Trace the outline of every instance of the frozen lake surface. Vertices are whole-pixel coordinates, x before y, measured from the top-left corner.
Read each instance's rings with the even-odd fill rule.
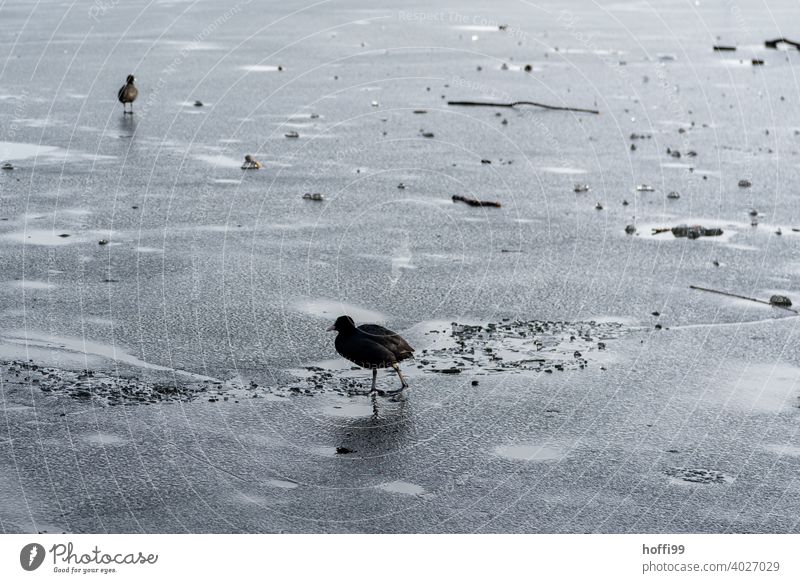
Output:
[[[528,2],[375,2],[344,0],[322,3],[171,1],[139,3],[10,0],[0,7],[0,166],[0,237],[0,420],[0,531],[22,532],[798,532],[800,511],[800,357],[796,312],[690,289],[690,284],[765,299],[776,293],[798,300],[800,265],[800,123],[799,51],[765,49],[765,39],[799,36],[795,2],[733,3],[722,0]],[[411,388],[401,397],[367,396],[370,374],[337,357],[327,327],[342,313],[397,329],[417,350],[417,360],[404,365]],[[528,101],[601,110],[599,115],[537,108],[448,107],[447,100]],[[684,224],[723,229],[719,237],[682,238],[652,230]],[[132,116],[124,116],[115,92],[133,72],[139,91]],[[453,203],[452,195],[502,202],[501,209]],[[258,172],[239,169],[246,153],[265,165]],[[381,388],[397,387],[395,374],[380,372]],[[713,52],[713,45],[737,46],[736,52]]]

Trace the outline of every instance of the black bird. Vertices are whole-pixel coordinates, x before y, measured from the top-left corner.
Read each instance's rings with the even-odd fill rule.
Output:
[[[126,84],[119,89],[118,96],[119,101],[123,104],[124,114],[128,113],[133,114],[132,104],[138,96],[138,90],[134,84],[134,77],[131,73],[127,78]],[[130,111],[127,110],[126,104],[130,104]]]
[[[399,368],[399,362],[413,356],[414,349],[398,334],[379,325],[373,324],[363,324],[357,327],[351,317],[346,315],[338,317],[334,324],[329,327],[327,331],[338,331],[335,346],[338,353],[345,358],[364,368],[369,368],[373,371],[371,392],[376,392],[377,369],[391,367],[397,372],[402,384],[400,391],[409,387]]]

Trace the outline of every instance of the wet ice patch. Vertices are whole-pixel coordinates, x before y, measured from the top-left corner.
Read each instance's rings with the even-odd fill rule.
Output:
[[[284,396],[276,394],[271,393],[267,393],[262,396],[266,401],[277,402],[288,402],[288,398]]]
[[[381,484],[376,486],[377,489],[392,493],[405,495],[418,496],[423,494],[427,491],[422,487],[415,484],[398,480],[391,482]]]
[[[98,317],[94,317],[88,316],[90,317],[85,317],[83,321],[88,324],[92,324],[100,326],[113,326],[114,324],[113,320],[106,318]]]
[[[80,161],[85,160],[92,161],[109,160],[114,159],[114,156],[108,156],[63,149],[59,147],[37,144],[14,142],[0,141],[0,161],[36,159],[36,163],[50,163],[63,162],[68,160],[73,161]]]
[[[538,168],[540,171],[554,174],[565,175],[579,175],[586,174],[587,170],[579,168],[562,166],[546,166]]]
[[[339,316],[345,314],[350,315],[357,322],[384,322],[388,319],[385,314],[352,304],[346,303],[341,301],[324,298],[307,298],[296,302],[294,305],[295,309],[306,314],[319,317],[332,318],[331,323]]]
[[[499,32],[500,30],[497,25],[453,25],[452,28],[458,30],[470,31],[479,32]]]
[[[28,280],[21,280],[12,282],[12,286],[28,290],[49,290],[53,289],[58,286],[49,282],[42,281]]]
[[[766,444],[761,447],[766,450],[776,454],[782,457],[800,457],[800,446],[798,446],[787,444]]]
[[[553,446],[530,444],[520,444],[518,445],[508,445],[496,447],[494,451],[496,455],[510,460],[527,461],[534,461],[538,462],[545,461],[555,461],[560,460],[566,457],[567,453],[565,449]]]
[[[212,42],[196,40],[185,41],[173,40],[161,41],[165,44],[174,46],[182,51],[203,51],[222,50],[224,46]]]
[[[288,120],[315,120],[324,119],[325,116],[312,112],[307,113],[303,112],[299,112],[288,115]]]
[[[321,456],[330,457],[337,457],[337,448],[330,446],[318,446],[310,449],[311,452]]]
[[[72,216],[79,217],[84,217],[89,216],[93,214],[91,210],[78,208],[69,208],[63,209],[59,212]]]
[[[91,355],[110,360],[119,363],[156,371],[179,372],[174,369],[146,362],[125,352],[118,346],[91,341],[84,338],[64,336],[59,336],[31,330],[8,331],[1,339],[3,343],[22,346],[31,353],[40,355],[58,353],[77,353],[83,357]],[[197,374],[197,378],[208,379]]]
[[[296,482],[284,480],[276,479],[266,479],[266,484],[277,488],[284,489],[294,489],[298,487],[298,485]]]
[[[606,6],[605,9],[609,11],[634,12],[648,12],[652,11],[652,6],[648,2],[641,0],[637,0],[639,1],[613,3]]]
[[[791,445],[787,443],[770,443],[760,446],[767,451],[769,451],[782,457],[800,457],[800,446],[795,445]]]
[[[325,408],[323,411],[326,415],[338,417],[345,417],[349,418],[362,417],[372,417],[374,412],[373,408],[370,404],[362,403],[342,403],[344,404],[331,405]]]
[[[239,501],[245,504],[250,504],[262,507],[268,505],[267,499],[263,497],[244,493],[245,492],[235,492],[234,499]]]
[[[194,156],[195,159],[207,163],[216,167],[227,168],[235,168],[240,169],[242,162],[241,160],[221,155],[209,155],[199,154]]]
[[[60,126],[66,126],[65,122],[48,117],[42,118],[20,118],[16,120],[16,123],[35,129],[42,129]]]
[[[34,230],[13,231],[2,235],[2,239],[12,242],[42,246],[64,246],[81,241],[81,237],[73,235],[69,233],[49,230],[42,230],[32,229]]]
[[[227,234],[236,232],[244,228],[241,224],[231,224],[227,225],[198,225],[194,227],[188,227],[175,230],[199,232],[198,231],[218,233],[225,233]]]
[[[727,373],[715,384],[716,388],[707,393],[712,399],[728,407],[758,412],[776,412],[797,406],[797,397],[800,392],[800,368],[782,363],[759,365],[751,365],[737,361],[733,361],[723,368]]]
[[[34,144],[0,141],[0,160],[20,160],[56,154],[61,149],[57,147]]]
[[[101,446],[119,446],[128,443],[127,439],[112,434],[97,432],[84,435],[83,439],[90,444]]]
[[[691,168],[695,165],[688,163],[669,162],[665,162],[660,164],[661,168],[682,169],[686,169]]]
[[[271,65],[245,65],[238,68],[241,70],[252,72],[276,72],[280,71],[279,66]]]
[[[744,59],[728,58],[724,58],[722,59],[718,59],[714,62],[718,65],[729,67],[742,67],[751,68],[753,65],[751,58]]]

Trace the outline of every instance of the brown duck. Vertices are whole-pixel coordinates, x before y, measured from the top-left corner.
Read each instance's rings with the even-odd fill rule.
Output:
[[[132,75],[128,75],[126,84],[119,89],[118,96],[119,101],[123,104],[124,114],[130,113],[132,116],[133,112],[132,105],[138,96],[138,90],[134,84],[134,76]],[[130,111],[128,111],[126,104],[130,104]]]

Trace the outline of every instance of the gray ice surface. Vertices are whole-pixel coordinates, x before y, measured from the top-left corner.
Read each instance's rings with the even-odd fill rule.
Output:
[[[765,299],[776,292],[798,300],[800,129],[799,52],[763,48],[766,38],[799,37],[796,2],[665,1],[437,2],[147,2],[9,0],[0,9],[0,161],[15,168],[0,171],[0,532],[797,532],[800,513],[797,319],[793,312],[689,289],[692,284]],[[421,352],[451,334],[450,323],[593,322],[621,325],[602,350],[587,340],[586,365],[545,372],[466,366],[459,375],[405,365],[411,387],[403,398],[368,398],[358,385],[370,379],[337,357],[327,326],[342,312],[398,330]],[[466,108],[445,105],[447,100],[531,101],[600,109],[600,116],[532,108]],[[724,235],[690,240],[650,231],[680,224],[721,227]],[[115,94],[131,72],[140,90],[133,116],[124,116]],[[113,405],[91,396],[123,384],[142,397]],[[477,208],[450,201],[454,194],[502,202],[502,208]],[[546,340],[557,358],[573,358],[568,337]],[[246,153],[265,164],[259,172],[239,169]],[[312,365],[327,375],[317,386],[301,376]],[[381,372],[380,386],[397,386],[395,375]],[[737,45],[737,52],[714,53],[715,44]],[[303,200],[305,192],[323,194],[324,201]]]

